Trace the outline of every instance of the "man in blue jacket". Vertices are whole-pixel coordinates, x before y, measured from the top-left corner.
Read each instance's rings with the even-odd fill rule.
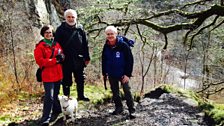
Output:
[[[130,77],[132,76],[133,64],[133,56],[130,47],[121,38],[117,36],[117,29],[113,26],[109,26],[105,29],[106,37],[106,42],[103,48],[102,57],[102,73],[104,77],[108,77],[110,85],[113,95],[113,100],[115,104],[115,109],[112,114],[115,115],[119,114],[123,112],[123,109],[122,100],[119,94],[119,83],[120,81],[123,88],[124,93],[129,112],[131,114],[135,112],[134,104],[132,95],[130,90],[129,81]]]

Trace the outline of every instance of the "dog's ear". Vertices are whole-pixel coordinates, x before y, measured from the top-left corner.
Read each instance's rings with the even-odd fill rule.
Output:
[[[66,100],[64,101],[66,101],[70,100],[69,99],[68,95],[67,97],[66,95],[64,99]]]
[[[58,99],[61,100],[62,98],[62,96],[58,96]]]

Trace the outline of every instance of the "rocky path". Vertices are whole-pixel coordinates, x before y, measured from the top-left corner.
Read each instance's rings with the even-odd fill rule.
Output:
[[[146,97],[139,102],[140,103],[135,103],[136,107],[135,119],[129,119],[127,108],[126,107],[123,114],[115,116],[108,114],[113,111],[113,106],[111,103],[103,106],[96,110],[79,110],[78,115],[75,121],[72,125],[71,123],[66,125],[75,126],[130,126],[210,126],[204,119],[204,113],[197,107],[197,103],[189,99],[184,98],[171,94],[164,93],[156,99],[151,99],[153,98]],[[36,120],[26,120],[18,124],[16,123],[11,123],[10,126],[14,125],[19,126],[36,126]],[[50,124],[53,126],[61,126],[65,125],[61,116],[58,120]],[[124,101],[125,108],[126,106]]]
[[[162,95],[157,99],[145,98],[138,103],[136,103],[136,111],[135,115],[136,117],[135,119],[131,119],[129,118],[127,108],[125,110],[123,114],[114,116],[109,114],[113,109],[112,103],[107,105],[108,106],[104,106],[97,111],[80,111],[78,116],[74,124],[70,124],[70,125],[81,126],[109,126],[113,125],[120,126],[210,126],[204,120],[204,115],[197,106],[197,104],[192,101],[188,99],[184,99],[171,94],[167,94],[165,93]],[[61,126],[63,121],[61,117],[54,125],[55,126]]]

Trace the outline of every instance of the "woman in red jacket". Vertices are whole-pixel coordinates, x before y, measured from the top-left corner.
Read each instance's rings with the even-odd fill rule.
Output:
[[[64,60],[64,54],[62,53],[62,49],[59,43],[55,42],[53,39],[53,27],[49,25],[45,26],[43,26],[40,32],[40,34],[45,38],[39,42],[36,46],[35,50],[34,51],[34,55],[36,62],[42,70],[42,79],[44,87],[45,92],[43,109],[43,113],[42,117],[40,121],[41,125],[49,125],[49,122],[55,120],[57,117],[61,112],[61,107],[58,98],[58,96],[60,88],[61,81],[63,77],[62,70],[61,62]]]

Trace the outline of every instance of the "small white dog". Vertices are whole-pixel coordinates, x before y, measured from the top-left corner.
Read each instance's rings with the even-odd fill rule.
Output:
[[[62,95],[64,96],[58,96],[59,98],[60,103],[63,115],[64,116],[63,118],[64,122],[65,120],[68,124],[70,121],[66,121],[66,115],[71,117],[71,121],[74,122],[75,121],[76,113],[77,115],[78,104],[77,100],[73,98],[69,97]]]

